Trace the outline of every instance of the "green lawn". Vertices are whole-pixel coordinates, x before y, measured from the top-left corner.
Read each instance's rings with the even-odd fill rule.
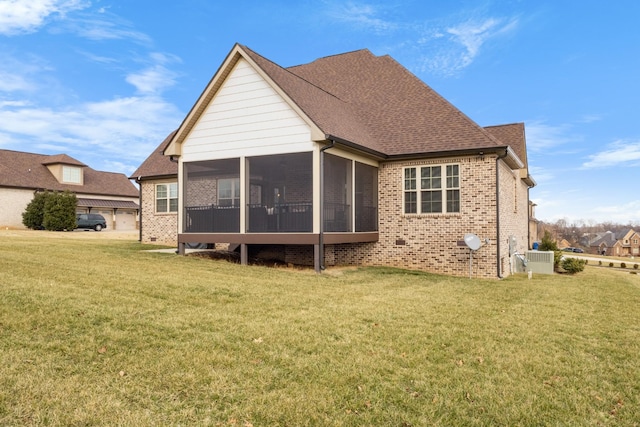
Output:
[[[589,266],[577,276],[518,276],[499,281],[447,277],[385,268],[331,269],[319,276],[310,270],[242,266],[198,257],[151,253],[135,241],[96,239],[90,234],[1,231],[0,240],[0,425],[219,426],[452,426],[604,425],[627,426],[640,425],[640,274]]]

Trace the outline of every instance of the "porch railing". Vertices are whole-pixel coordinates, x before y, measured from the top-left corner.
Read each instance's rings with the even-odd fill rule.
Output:
[[[347,232],[351,231],[351,207],[349,204],[333,203],[324,203],[324,231],[329,232]]]
[[[309,232],[313,231],[313,211],[311,202],[302,202],[300,203],[289,203],[277,204],[271,207],[259,204],[251,204],[247,206],[248,222],[248,232]]]
[[[240,231],[240,207],[227,207],[212,205],[206,205],[204,206],[191,206],[185,207],[185,232],[216,232],[231,233]]]

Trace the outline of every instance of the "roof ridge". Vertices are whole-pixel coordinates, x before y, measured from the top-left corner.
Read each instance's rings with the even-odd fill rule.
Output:
[[[483,126],[483,128],[490,128],[501,127],[519,125],[525,125],[525,123],[523,122],[512,122],[514,123],[509,123],[494,125]]]
[[[381,56],[377,56],[371,52],[368,48],[362,48],[346,52],[328,55],[314,59],[313,61],[306,63],[299,64],[287,67],[285,68],[291,68],[300,67],[311,64],[315,62],[323,60],[340,56],[349,55],[359,52],[366,52],[371,54],[374,58],[378,58]],[[389,56],[388,54],[383,56]]]
[[[320,90],[326,93],[334,98],[346,103],[348,103],[342,99],[334,94],[328,91],[324,88],[317,85],[311,82],[290,70],[289,68],[294,68],[292,67],[284,67],[256,52],[252,49],[244,45],[239,45],[244,49],[249,51],[255,55],[270,63],[295,77]],[[293,67],[305,66],[309,64],[301,64],[299,65]]]

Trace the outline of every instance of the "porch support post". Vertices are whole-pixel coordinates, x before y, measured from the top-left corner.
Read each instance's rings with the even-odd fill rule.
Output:
[[[315,244],[314,247],[314,268],[317,273],[320,273],[322,270],[321,246],[320,244]]]
[[[186,244],[183,242],[179,242],[178,245],[178,249],[177,251],[179,255],[185,255],[186,249]]]
[[[248,245],[243,243],[243,244],[240,245],[241,265],[245,265],[244,266],[248,265]]]

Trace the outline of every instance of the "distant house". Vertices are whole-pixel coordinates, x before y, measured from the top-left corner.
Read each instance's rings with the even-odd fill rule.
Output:
[[[124,174],[97,171],[65,154],[53,155],[46,155],[0,149],[0,199],[2,207],[0,209],[0,227],[23,228],[22,214],[36,192],[46,191],[63,191],[68,190],[76,194],[78,203],[77,213],[101,213],[107,221],[107,229],[128,230],[137,230],[139,207],[139,191]]]
[[[596,233],[593,235],[588,235],[586,241],[581,243],[586,247],[588,253],[602,255],[602,254],[609,255],[613,255],[613,248],[617,240],[615,233],[609,231],[601,233]]]
[[[635,257],[640,256],[640,234],[632,229],[630,229],[625,232],[621,233],[619,238],[613,246],[612,255],[616,256],[629,257]]]
[[[625,257],[634,256],[632,257],[640,256],[640,234],[632,229],[614,233],[610,231],[586,235],[583,240],[583,244],[588,247],[588,253]]]
[[[367,265],[392,266],[455,275],[469,275],[470,253],[463,236],[472,232],[483,245],[473,255],[474,277],[503,277],[511,274],[518,253],[528,249],[531,207],[527,191],[535,184],[528,171],[524,124],[480,127],[389,56],[374,56],[368,49],[321,58],[307,64],[284,68],[241,45],[235,45],[177,130],[168,136],[132,176],[141,184],[142,241],[176,242],[181,253],[187,243],[229,244],[239,249],[243,264],[256,249],[268,247],[286,263],[313,265],[318,272],[330,265]]]

